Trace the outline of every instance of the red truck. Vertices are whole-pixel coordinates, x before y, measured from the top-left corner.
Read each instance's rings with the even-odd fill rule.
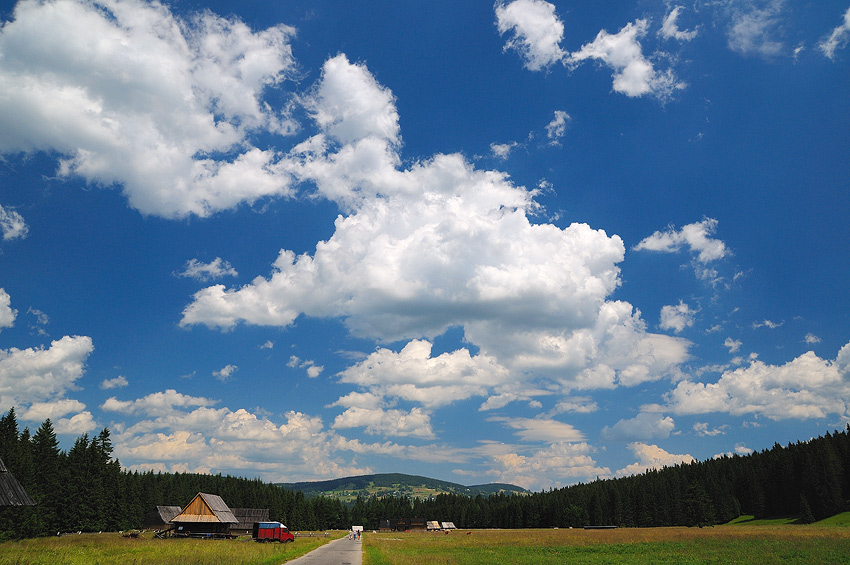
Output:
[[[290,532],[286,526],[279,522],[255,522],[253,526],[253,539],[258,542],[294,542],[294,535]]]

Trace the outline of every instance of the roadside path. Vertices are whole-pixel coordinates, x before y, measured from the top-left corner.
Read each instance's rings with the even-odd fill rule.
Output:
[[[324,545],[294,560],[286,562],[286,565],[362,565],[362,547],[361,540],[349,540],[347,536]]]

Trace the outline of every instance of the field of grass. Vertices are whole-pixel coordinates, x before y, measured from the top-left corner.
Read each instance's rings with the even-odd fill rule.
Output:
[[[582,563],[624,564],[629,563],[652,563],[699,564],[708,563],[769,564],[804,563],[808,565],[819,564],[850,563],[850,529],[841,527],[815,526],[787,526],[732,525],[715,528],[627,528],[608,530],[560,529],[536,530],[471,530],[455,531],[448,535],[441,533],[380,533],[364,535],[364,565],[411,565],[440,563],[450,565]]]
[[[116,533],[69,535],[4,542],[0,544],[0,565],[14,564],[29,565],[104,565],[109,564],[132,565],[217,565],[223,563],[245,565],[277,565],[300,556],[332,540],[343,536],[345,532],[332,532],[330,537],[300,537],[293,543],[257,543],[245,537],[234,540],[171,539],[162,540],[154,538],[152,534],[143,534],[138,538],[126,538]]]

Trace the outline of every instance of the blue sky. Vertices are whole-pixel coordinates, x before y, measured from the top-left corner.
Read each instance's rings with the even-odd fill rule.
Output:
[[[173,2],[63,1],[0,3],[0,407],[33,429],[49,416],[66,447],[79,435],[110,427],[121,464],[130,469],[224,473],[276,481],[314,480],[373,472],[407,472],[470,484],[500,481],[540,489],[809,439],[850,421],[850,310],[848,261],[850,173],[850,3],[765,0],[558,2]]]

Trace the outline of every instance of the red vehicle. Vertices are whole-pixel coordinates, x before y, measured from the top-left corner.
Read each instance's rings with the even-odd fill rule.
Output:
[[[253,526],[253,539],[258,542],[294,542],[294,535],[290,532],[286,526],[279,522],[255,522]]]

